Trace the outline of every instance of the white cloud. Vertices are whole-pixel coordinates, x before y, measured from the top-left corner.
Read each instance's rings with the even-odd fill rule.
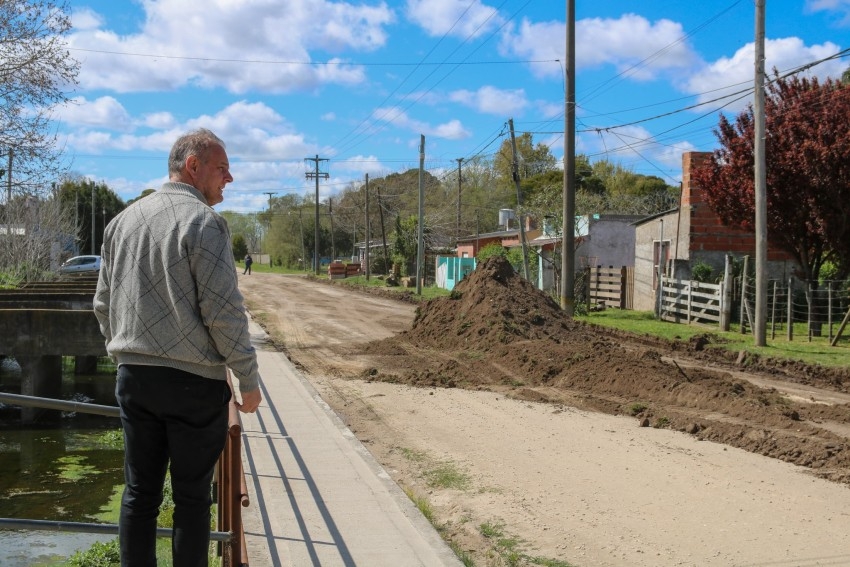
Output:
[[[408,19],[420,26],[431,36],[439,36],[448,35],[462,39],[475,38],[492,31],[502,25],[504,21],[495,8],[488,6],[477,0],[407,0],[407,15]]]
[[[705,102],[738,91],[752,89],[754,80],[754,61],[755,47],[752,42],[738,49],[731,57],[720,58],[689,78],[683,88],[687,92],[698,95],[698,101]],[[825,58],[840,51],[840,47],[830,42],[819,45],[805,46],[801,39],[795,37],[765,41],[765,71],[771,76],[775,67],[781,73],[811,62]],[[832,60],[814,67],[806,72],[821,79],[828,77],[839,77],[846,66],[841,60]],[[734,112],[742,110],[751,99],[751,95],[740,96],[717,102],[717,107],[736,98],[741,98],[724,109]]]
[[[642,16],[627,14],[616,19],[606,18],[588,18],[576,22],[576,68],[585,68],[612,65],[632,78],[638,80],[652,80],[662,72],[687,68],[696,63],[698,58],[688,43],[680,40],[685,36],[681,24],[665,19],[651,22]],[[548,22],[532,23],[524,19],[517,33],[505,33],[500,46],[503,52],[537,62],[531,64],[532,71],[539,77],[553,77],[562,76],[566,53],[565,26],[564,22]]]
[[[810,12],[818,12],[820,11],[833,12],[839,21],[839,24],[843,26],[850,25],[850,0],[806,0],[806,10]]]
[[[97,128],[104,127],[120,131],[130,131],[133,126],[131,117],[122,105],[114,97],[104,96],[92,101],[88,100],[84,97],[76,97],[72,99],[65,105],[59,109],[57,118],[68,125],[75,127],[90,128]]]
[[[163,112],[156,112],[146,115],[143,119],[143,124],[147,127],[155,129],[168,129],[173,128],[176,124],[176,118],[169,112],[161,111]]]
[[[88,30],[98,28],[104,24],[104,20],[100,15],[89,8],[81,8],[72,10],[71,19],[73,30]]]
[[[462,90],[455,91],[448,96],[450,100],[469,106],[479,112],[501,116],[510,116],[520,113],[529,105],[523,89],[507,90],[501,89],[491,86],[483,86],[476,91]]]
[[[394,13],[384,4],[369,6],[321,0],[291,0],[287,2],[209,3],[200,11],[195,4],[179,0],[162,0],[141,4],[146,11],[144,23],[136,34],[121,35],[102,29],[105,20],[90,10],[76,11],[74,20],[81,23],[67,39],[72,54],[83,63],[79,78],[82,89],[105,89],[122,92],[167,91],[190,85],[226,89],[237,94],[253,90],[280,93],[314,89],[326,83],[352,84],[364,81],[363,69],[337,59],[324,64],[312,61],[311,52],[372,51],[384,45],[387,39],[385,28],[394,21]]]
[[[103,153],[113,150],[133,152],[145,151],[167,155],[175,139],[187,131],[199,127],[210,128],[224,140],[229,154],[245,162],[281,162],[289,160],[302,160],[304,156],[318,153],[326,153],[330,150],[307,141],[303,134],[299,133],[276,111],[264,103],[241,101],[231,104],[214,114],[198,116],[178,124],[171,114],[165,112],[148,115],[140,124],[150,128],[159,128],[148,134],[140,134],[130,131],[116,136],[115,124],[120,118],[129,125],[132,121],[126,114],[110,120],[110,111],[115,115],[119,115],[120,105],[116,106],[110,97],[101,97],[95,103],[76,108],[71,118],[84,115],[90,119],[85,125],[99,128],[83,128],[67,136],[67,145],[74,151],[80,153]]]
[[[460,121],[455,119],[443,124],[434,126],[425,122],[413,119],[404,112],[396,108],[375,110],[373,117],[385,123],[390,123],[398,127],[402,128],[427,136],[432,135],[441,138],[456,140],[470,137],[471,133],[465,129]]]

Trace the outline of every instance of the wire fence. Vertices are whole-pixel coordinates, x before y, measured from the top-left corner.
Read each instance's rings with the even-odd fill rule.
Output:
[[[790,280],[785,282],[777,280],[769,280],[767,284],[767,332],[773,338],[784,333],[790,341],[802,336],[810,341],[818,337],[824,337],[832,341],[840,330],[850,307],[850,292],[845,281],[832,281],[801,283]],[[752,329],[756,292],[754,278],[739,278],[734,279],[732,315],[733,322],[739,322],[742,334]]]

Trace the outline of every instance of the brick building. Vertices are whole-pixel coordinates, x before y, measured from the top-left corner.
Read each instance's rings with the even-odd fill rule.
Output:
[[[755,235],[751,232],[724,225],[708,205],[700,188],[691,183],[691,170],[708,159],[711,154],[706,152],[688,152],[683,154],[682,187],[679,207],[635,222],[635,273],[634,306],[635,310],[652,310],[655,304],[659,257],[662,262],[663,274],[682,279],[690,279],[692,267],[701,262],[712,267],[712,277],[722,277],[727,254],[740,258],[747,255],[755,259]],[[786,281],[799,269],[796,261],[784,251],[768,247],[768,278]]]

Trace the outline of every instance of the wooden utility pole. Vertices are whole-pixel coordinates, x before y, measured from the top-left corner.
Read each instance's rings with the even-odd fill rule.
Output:
[[[755,177],[754,181],[755,205],[755,278],[756,282],[755,297],[755,310],[753,319],[754,342],[755,346],[766,346],[767,284],[767,215],[766,192],[765,118],[764,97],[765,33],[765,0],[756,0],[755,49],[754,138],[754,167]]]
[[[95,210],[96,187],[94,182],[91,182],[91,243],[90,247],[92,256],[96,254],[95,238],[96,234],[95,230],[96,224],[95,219],[96,217]]]
[[[335,247],[335,239],[334,226],[332,206],[332,199],[333,198],[329,197],[329,210],[328,214],[330,222],[330,229],[332,252],[332,256],[331,260],[334,261],[336,260]]]
[[[456,158],[458,165],[457,175],[458,179],[457,204],[456,215],[456,223],[455,244],[456,248],[460,236],[461,216],[461,203],[462,181],[462,171],[461,166],[464,158]]]
[[[388,255],[387,242],[385,226],[380,191],[380,184],[376,189],[377,204],[379,211],[379,215],[381,226],[382,243],[384,260],[384,269],[387,274],[389,274],[391,270]]]
[[[370,250],[371,230],[369,203],[369,175],[367,172],[365,175],[365,274],[367,282],[370,278]]]
[[[509,124],[513,158],[512,161],[512,176],[516,187],[517,199],[517,214],[519,222],[519,228],[522,251],[524,275],[525,281],[530,281],[530,275],[528,259],[528,254],[524,222],[524,215],[522,211],[523,202],[522,201],[522,194],[518,169],[518,156],[513,122],[512,118],[508,120]]]
[[[305,158],[305,161],[313,161],[315,168],[313,172],[306,172],[307,179],[315,178],[315,225],[314,236],[315,240],[314,253],[314,264],[315,274],[318,275],[320,270],[319,253],[319,237],[320,233],[319,228],[320,219],[319,210],[319,178],[328,179],[329,175],[327,172],[319,172],[319,166],[321,161],[328,161],[328,158],[321,158],[317,155],[313,158]]]
[[[575,307],[574,273],[575,259],[575,94],[575,0],[567,0],[566,5],[566,82],[564,132],[564,183],[563,206],[562,252],[560,306],[568,316],[573,316]]]
[[[419,174],[419,192],[418,215],[418,228],[416,270],[416,291],[417,295],[421,295],[422,289],[422,284],[421,279],[423,275],[424,243],[424,168],[425,146],[425,135],[420,135]]]

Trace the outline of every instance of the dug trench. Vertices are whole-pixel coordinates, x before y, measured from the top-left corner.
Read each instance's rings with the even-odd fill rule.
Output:
[[[417,485],[416,474],[407,450],[393,436],[392,419],[382,416],[377,396],[393,396],[380,388],[361,396],[359,384],[389,384],[424,392],[468,391],[518,400],[545,408],[553,415],[574,410],[627,417],[636,432],[643,427],[671,430],[694,439],[729,446],[803,467],[816,477],[847,485],[850,481],[850,454],[846,445],[850,430],[848,371],[749,356],[743,369],[739,355],[713,347],[714,335],[707,334],[688,341],[667,341],[610,330],[568,318],[554,301],[515,274],[508,262],[492,257],[457,285],[451,296],[404,306],[398,313],[385,313],[369,305],[373,298],[315,278],[309,297],[285,298],[284,287],[301,288],[305,278],[260,280],[256,275],[239,279],[252,313],[277,343],[317,386],[321,394],[403,486]],[[596,546],[597,556],[588,551],[583,564],[609,565],[728,564],[728,558],[680,563],[685,547],[695,554],[736,546],[728,534],[717,534],[713,542],[706,531],[694,542],[669,543],[669,562],[654,558],[638,561],[632,550],[618,560],[610,537],[577,543],[575,549]],[[468,532],[461,545],[485,558],[485,543],[470,536],[461,516],[476,516],[469,508],[454,517],[454,538]],[[520,497],[512,516],[503,503],[497,508],[507,525],[521,526],[527,510]],[[522,536],[546,550],[546,532],[529,517]],[[451,499],[430,493],[447,517],[452,517]],[[776,546],[767,542],[753,559],[771,558]],[[404,418],[415,429],[429,426],[416,421],[418,411],[412,408]],[[327,301],[326,311],[318,318],[306,312],[308,301],[310,310]],[[570,524],[556,540],[571,540],[570,530],[582,530],[582,525]],[[333,311],[353,318],[342,323],[325,321]],[[582,556],[581,551],[559,549],[560,557]],[[633,533],[649,538],[636,517]],[[519,466],[508,454],[500,457],[506,467]],[[376,292],[386,304],[397,292]],[[315,286],[329,290],[327,300],[321,300]],[[364,298],[348,314],[352,296]],[[462,418],[456,435],[465,435]],[[599,532],[602,514],[593,519]],[[757,547],[747,540],[739,549]]]

